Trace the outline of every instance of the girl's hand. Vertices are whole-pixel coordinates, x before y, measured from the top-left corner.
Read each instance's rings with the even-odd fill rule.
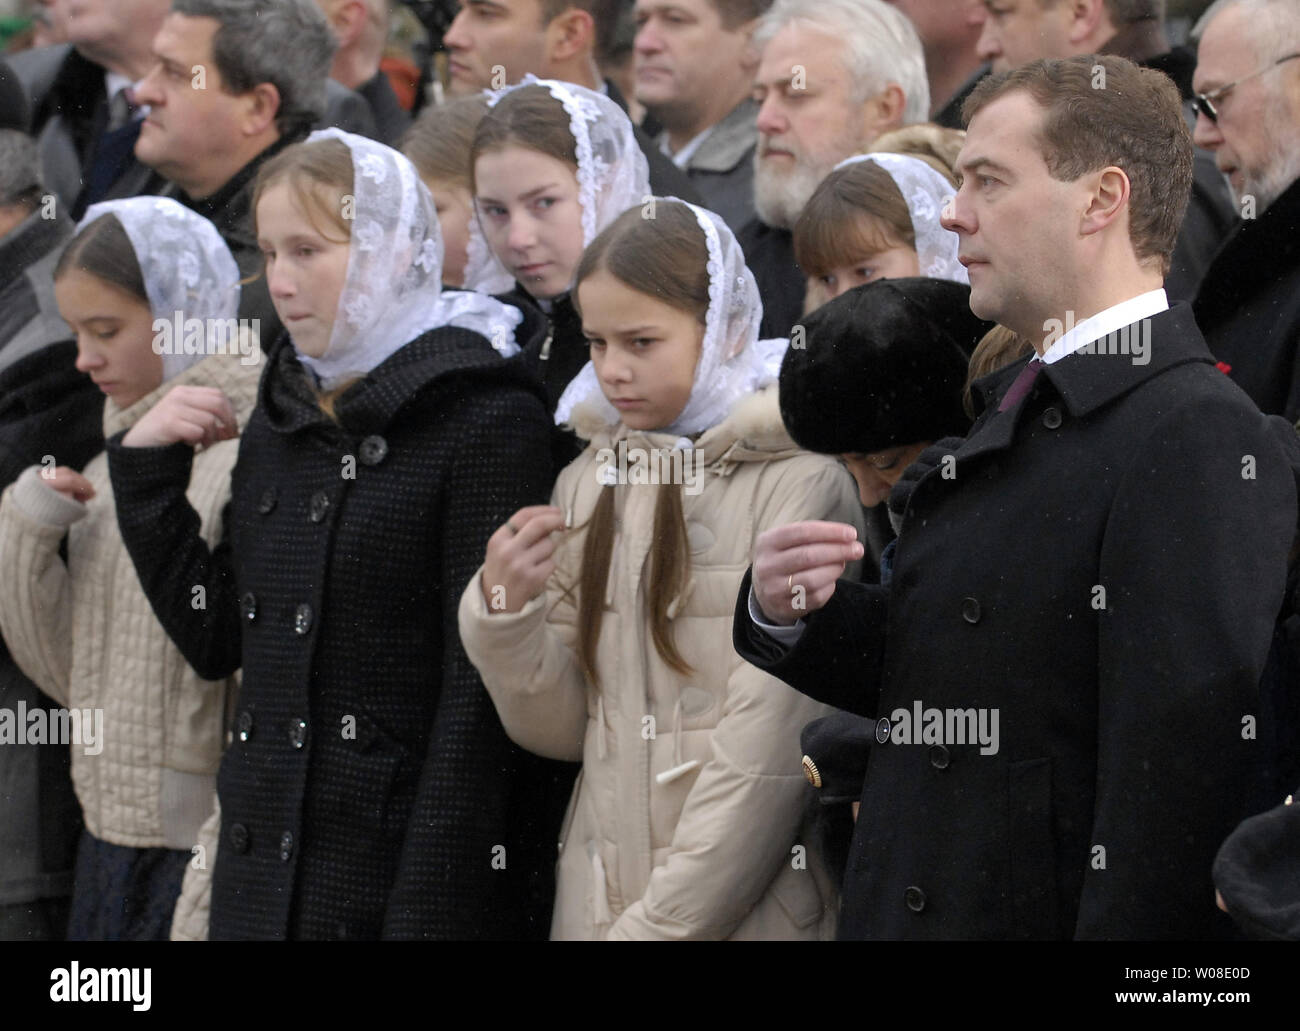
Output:
[[[76,471],[68,467],[60,466],[54,469],[49,477],[42,473],[41,480],[46,484],[69,499],[82,503],[86,502],[95,497],[96,492],[88,479]]]
[[[565,519],[561,509],[551,506],[536,505],[519,509],[489,540],[481,580],[482,591],[489,613],[516,613],[543,591],[546,583],[556,567],[552,559],[555,547],[550,534],[565,527]]]
[[[221,390],[212,387],[176,386],[130,429],[123,439],[122,444],[129,447],[159,447],[183,441],[194,446],[206,448],[220,441],[237,437],[239,432],[233,406]]]

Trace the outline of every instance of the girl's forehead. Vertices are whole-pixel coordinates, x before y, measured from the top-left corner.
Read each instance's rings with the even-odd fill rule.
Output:
[[[553,180],[563,185],[577,186],[576,168],[567,162],[538,150],[520,145],[511,145],[479,155],[475,163],[475,174],[480,193],[487,183],[497,190],[504,188],[521,195],[534,189],[544,180]]]

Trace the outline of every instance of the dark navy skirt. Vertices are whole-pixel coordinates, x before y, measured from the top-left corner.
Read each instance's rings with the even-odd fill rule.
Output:
[[[67,939],[77,941],[167,940],[187,863],[192,857],[191,852],[159,848],[132,848],[105,843],[84,830],[78,846]]]

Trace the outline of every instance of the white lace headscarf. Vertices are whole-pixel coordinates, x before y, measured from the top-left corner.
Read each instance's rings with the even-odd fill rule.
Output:
[[[837,164],[834,171],[865,160],[875,163],[890,175],[906,203],[914,231],[920,276],[948,280],[969,285],[968,271],[957,260],[959,241],[957,234],[947,231],[939,222],[944,208],[954,196],[955,188],[938,172],[924,161],[908,155],[889,153],[853,155]]]
[[[784,338],[758,340],[763,309],[757,285],[733,232],[717,214],[673,197],[656,198],[656,204],[680,203],[691,209],[706,241],[709,298],[703,341],[689,400],[675,422],[660,431],[691,437],[721,422],[739,399],[775,381],[789,341]],[[611,426],[622,418],[604,396],[593,363],[587,362],[559,399],[555,417],[557,424],[566,424],[578,404],[595,408]]]
[[[237,315],[240,294],[239,271],[228,246],[210,221],[172,199],[144,196],[89,205],[77,229],[78,234],[102,216],[113,214],[124,228],[140,266],[150,310],[156,320],[164,320],[174,329],[178,312],[183,330],[187,319],[200,319],[204,327],[203,353],[184,353],[184,337],[171,332],[171,346],[162,354],[164,383],[212,353],[227,353],[235,343],[233,334],[227,336],[228,321]]]
[[[368,373],[402,347],[429,330],[450,324],[480,333],[506,358],[520,351],[513,334],[523,317],[518,310],[484,295],[463,291],[441,292],[443,245],[433,198],[405,155],[368,138],[331,128],[312,133],[306,143],[335,138],[349,147],[353,164],[351,242],[344,286],[341,293],[329,343],[321,357],[298,354],[327,390],[348,379]]]
[[[529,73],[517,84],[498,91],[485,91],[490,109],[509,93],[529,85],[545,87],[569,115],[569,127],[574,139],[584,248],[623,211],[645,202],[651,193],[648,165],[635,136],[633,123],[616,103],[601,93],[567,82],[538,79]],[[481,212],[475,199],[474,217],[470,220],[465,287],[487,293],[502,293],[513,288],[514,279],[487,245],[481,226]]]

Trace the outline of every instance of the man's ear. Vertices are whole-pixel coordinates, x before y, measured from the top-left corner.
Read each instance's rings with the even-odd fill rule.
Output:
[[[755,18],[737,27],[734,31],[744,34],[745,46],[742,52],[741,61],[741,67],[752,74],[757,68],[761,59],[761,50],[753,46],[752,39],[754,31],[758,25],[759,19]]]
[[[549,64],[561,64],[569,62],[585,53],[594,53],[595,43],[595,24],[589,12],[576,8],[568,8],[546,24],[546,56]]]
[[[1117,221],[1125,218],[1128,211],[1131,192],[1131,185],[1127,174],[1117,166],[1110,166],[1092,175],[1092,196],[1081,218],[1080,229],[1081,235],[1090,235],[1103,231]]]
[[[245,136],[256,136],[273,126],[281,104],[281,100],[277,87],[267,81],[255,86],[241,98],[244,104],[241,128]]]
[[[889,83],[882,92],[867,99],[863,104],[862,117],[863,143],[869,143],[882,133],[902,127],[903,114],[906,106],[906,97],[901,87],[896,83]]]
[[[1111,24],[1104,0],[1065,0],[1067,5],[1066,16],[1069,20],[1067,38],[1071,44],[1080,45],[1099,36],[1113,35],[1115,29]]]

